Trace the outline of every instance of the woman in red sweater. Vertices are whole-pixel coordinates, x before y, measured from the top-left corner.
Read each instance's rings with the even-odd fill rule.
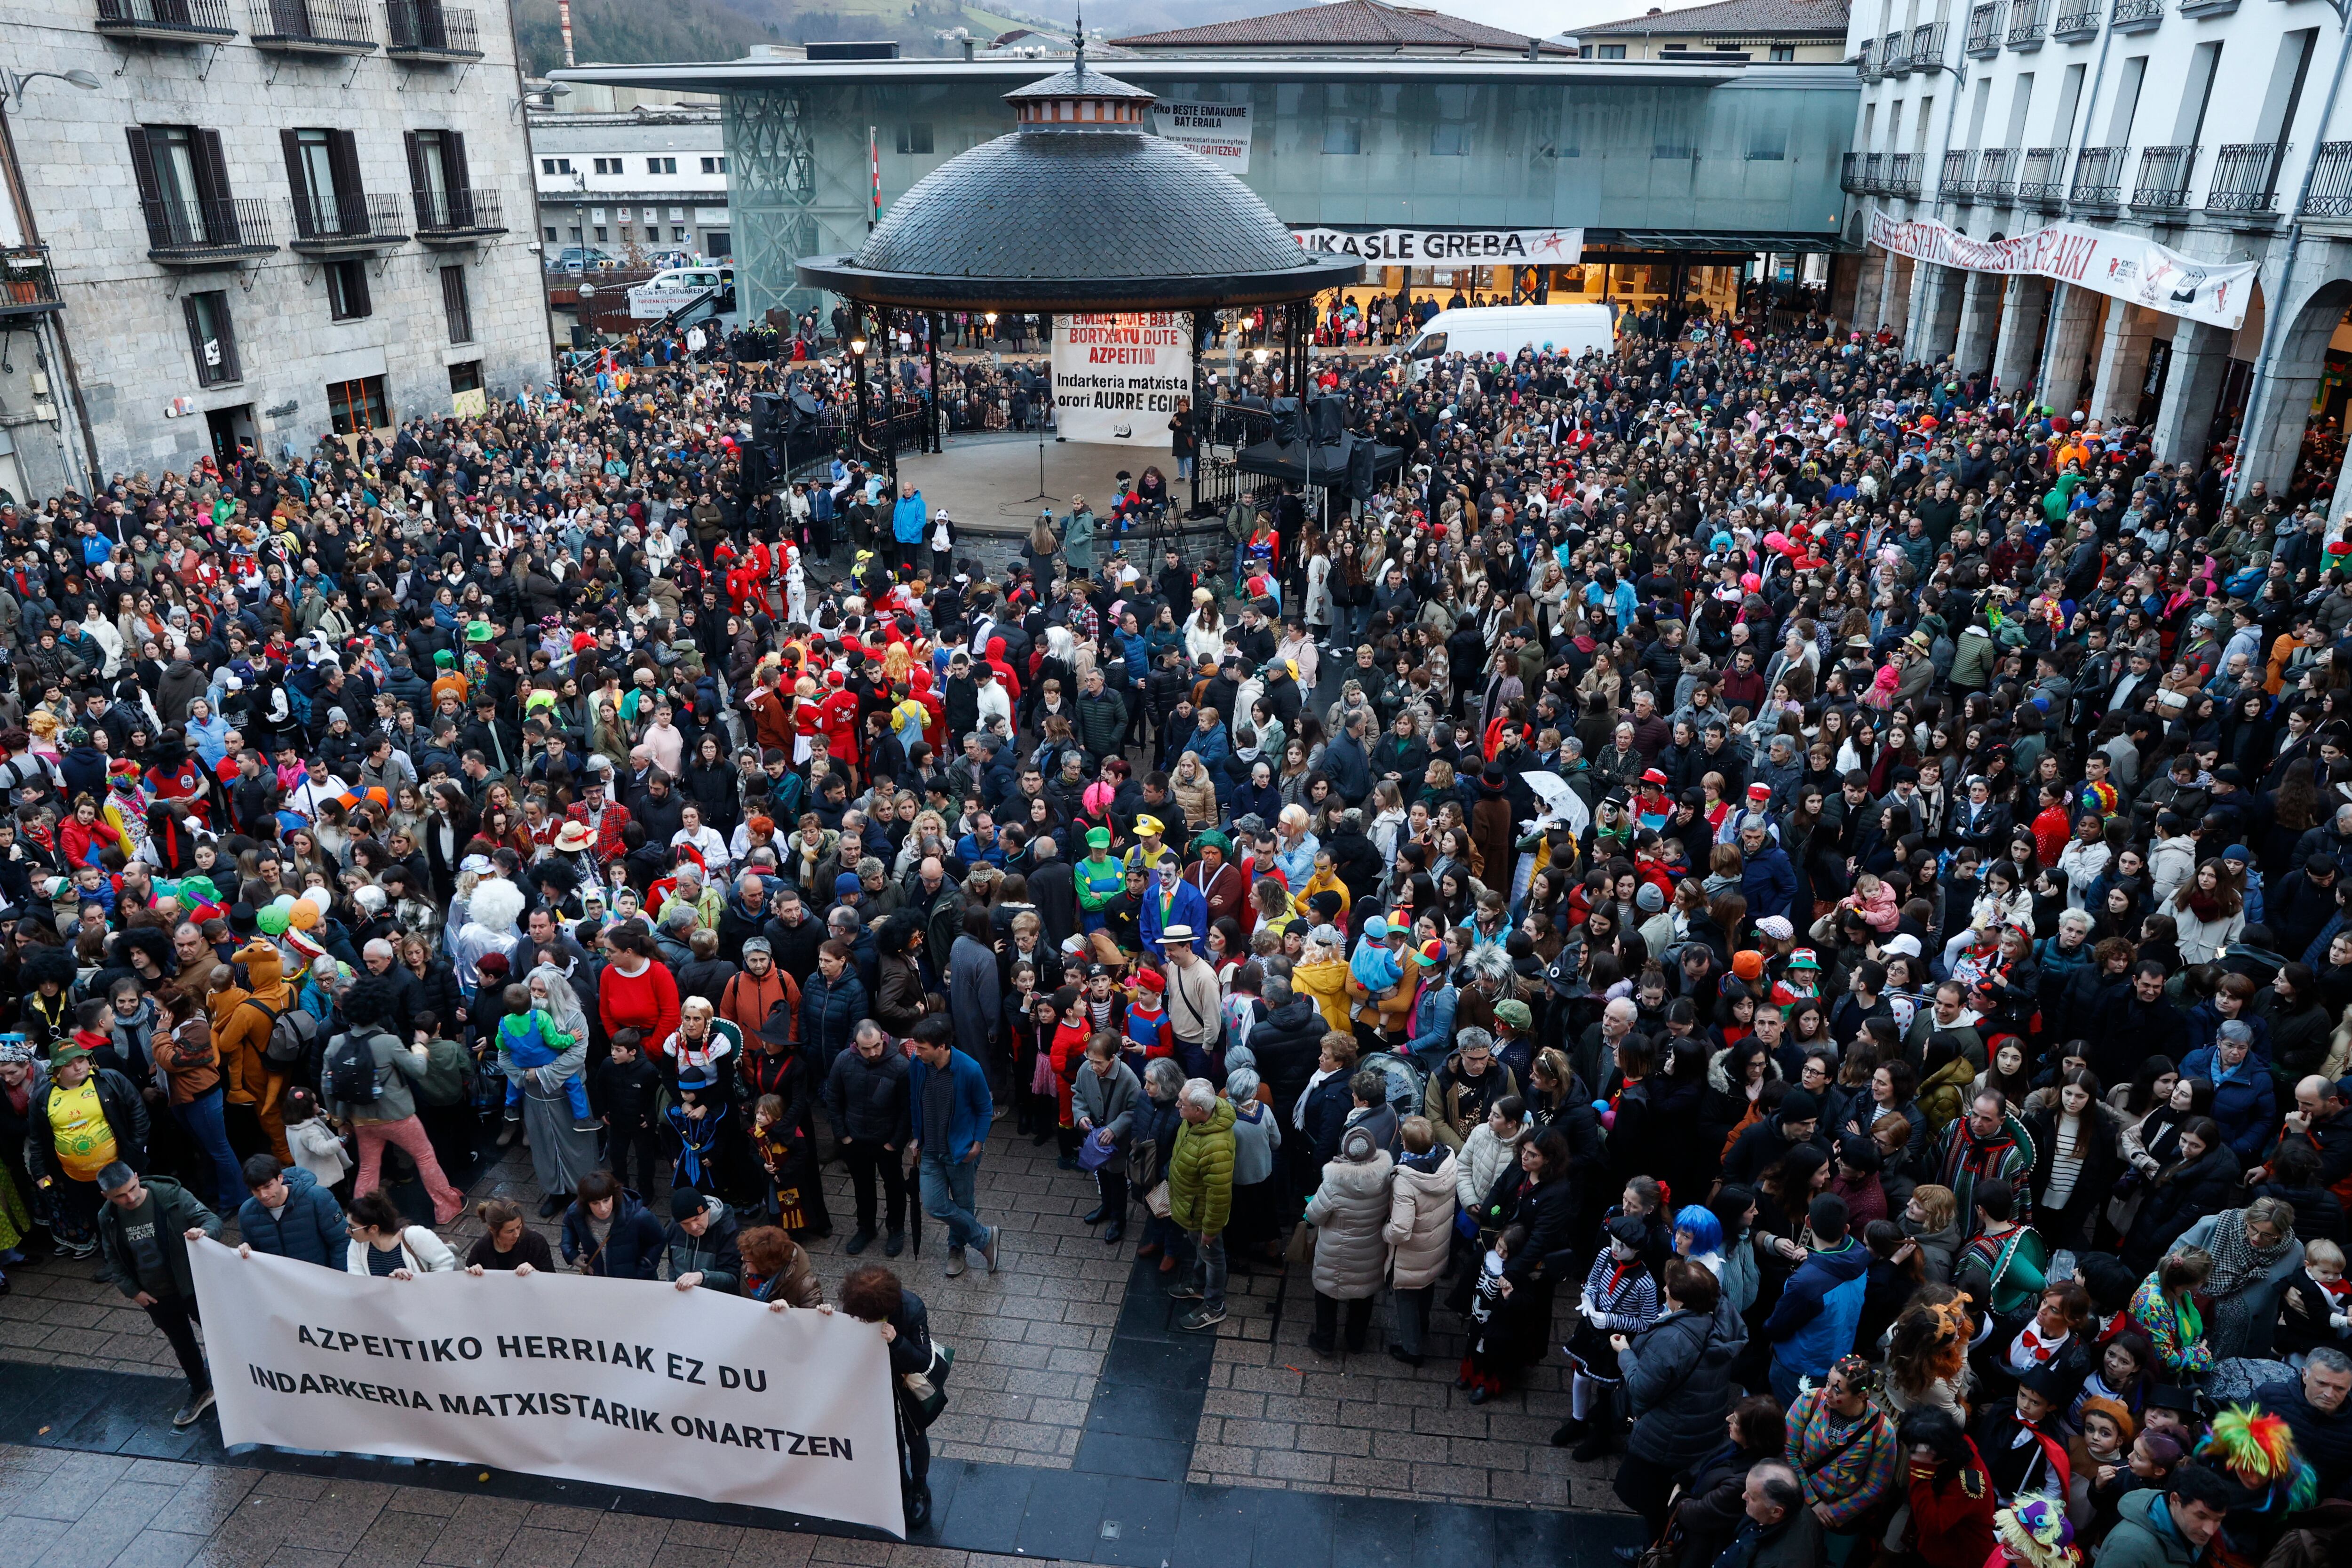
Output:
[[[680,1020],[680,998],[672,971],[654,958],[653,942],[642,925],[633,921],[612,934],[613,959],[601,976],[598,1001],[600,1016],[608,1038],[625,1027],[640,1030],[644,1049],[666,1077],[675,1077],[675,1064],[658,1055],[661,1045],[677,1030]]]

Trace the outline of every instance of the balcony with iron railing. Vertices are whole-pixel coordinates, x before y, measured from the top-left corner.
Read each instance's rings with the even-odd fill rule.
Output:
[[[2040,48],[2046,37],[2052,0],[2011,0],[2006,42],[2011,48],[2021,51]]]
[[[417,238],[427,244],[461,244],[504,232],[499,193],[491,187],[415,193]]]
[[[235,37],[236,28],[228,0],[96,0],[96,29],[106,37],[170,43],[213,43]]]
[[[1977,198],[1984,202],[2005,204],[2014,199],[2018,150],[2013,148],[1982,149],[1978,154],[1973,185]]]
[[[2252,217],[2275,216],[2277,203],[2276,182],[2286,144],[2275,142],[2228,144],[2219,149],[2209,184],[2205,207],[2208,212]]]
[[[2238,8],[2239,0],[2181,0],[2179,9],[2182,16],[2193,18],[2223,16],[2231,14]]]
[[[2117,33],[2136,33],[2153,29],[2161,25],[2165,12],[2165,0],[2114,0],[2109,17],[2111,28]]]
[[[1897,196],[1916,198],[1920,195],[1919,155],[1912,153],[1897,153],[1889,155],[1886,185],[1887,194]]]
[[[55,311],[62,308],[47,246],[33,245],[0,247],[0,318],[20,317]]]
[[[1880,63],[1875,58],[1875,40],[1864,40],[1858,47],[1855,62],[1858,76],[1864,82],[1874,82],[1881,79],[1883,73]]]
[[[149,233],[149,258],[166,265],[196,268],[232,266],[268,256],[276,250],[267,202],[257,198],[164,197],[141,202]]]
[[[1887,189],[1887,154],[1874,153],[1864,155],[1864,189],[1871,194],[1885,194]]]
[[[1916,26],[1911,32],[1908,48],[1913,68],[1922,70],[1931,69],[1942,63],[1947,39],[1947,26],[1942,22]]]
[[[2064,189],[2063,174],[2065,153],[2064,148],[2043,147],[2026,149],[2021,162],[2015,197],[2020,204],[2055,208],[2063,199]]]
[[[1863,179],[1864,154],[1848,151],[1842,155],[1840,184],[1843,190],[1850,194],[1860,194],[1865,190]]]
[[[1973,152],[1964,150],[1951,150],[1944,154],[1942,170],[1938,184],[1939,198],[1965,204],[1973,202],[1975,195],[1972,178]]]
[[[1913,68],[1905,33],[1896,30],[1886,35],[1883,40],[1882,54],[1885,74],[1898,77],[1906,76]]]
[[[256,48],[284,53],[351,56],[373,53],[377,46],[365,0],[248,0],[248,37]]]
[[[290,202],[293,232],[287,247],[299,254],[312,257],[355,254],[392,249],[404,243],[409,237],[401,202],[391,195],[339,194],[324,199],[315,195]]]
[[[446,5],[439,0],[386,0],[389,43],[385,53],[394,59],[415,63],[471,62],[483,58],[475,12]]]
[[[2316,149],[2305,198],[2301,208],[2302,216],[2336,219],[2352,218],[2352,142],[2322,142]]]
[[[2073,203],[2089,207],[2112,208],[2120,205],[2124,171],[2128,149],[2123,146],[2084,147],[2076,153],[2074,176],[2068,195]]]
[[[2104,14],[2103,0],[2059,0],[2059,12],[2053,26],[2053,37],[2061,41],[2071,41],[2095,36],[2100,29]]]
[[[1998,53],[2002,44],[2002,5],[2000,0],[1990,0],[1991,3],[1977,5],[1971,9],[1964,48],[1972,57],[1988,58]]]
[[[2185,144],[2145,147],[2138,179],[2132,193],[2131,206],[2139,210],[2164,211],[2185,209],[2189,205],[2197,146]]]

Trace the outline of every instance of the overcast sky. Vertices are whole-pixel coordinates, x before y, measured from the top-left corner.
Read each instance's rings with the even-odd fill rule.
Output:
[[[1548,37],[1563,32],[1573,33],[1576,27],[1642,14],[1654,4],[1670,12],[1696,0],[1407,0],[1410,4],[1453,14],[1498,27],[1532,36]]]

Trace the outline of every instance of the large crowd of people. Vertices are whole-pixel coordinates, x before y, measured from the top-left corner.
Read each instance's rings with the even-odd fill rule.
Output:
[[[981,561],[915,488],[851,461],[767,479],[748,458],[754,392],[839,385],[839,367],[646,344],[583,367],[554,393],[271,462],[254,452],[0,510],[0,1258],[86,1257],[172,1341],[200,1420],[210,1396],[184,1247],[199,1235],[359,1274],[572,1268],[887,1323],[896,1371],[944,1378],[909,1273],[1001,1267],[982,1169],[1008,1138],[1052,1148],[1105,1247],[1135,1249],[1190,1332],[1217,1331],[1232,1269],[1287,1270],[1317,1356],[1450,1357],[1457,1398],[1479,1405],[1562,1363],[1570,1402],[1554,1442],[1618,1464],[1617,1493],[1680,1565],[2180,1563],[2315,1551],[2319,1499],[2352,1499],[2352,1323],[2344,1205],[2352,1196],[2352,572],[2318,509],[2230,489],[2229,456],[2159,464],[2144,432],[2035,405],[1884,340],[1660,310],[1628,318],[1612,353],[1440,362],[1412,381],[1381,360],[1318,363],[1315,386],[1406,461],[1360,493],[1245,495],[1207,551],[1149,555],[1087,511],[1041,518],[1011,563]],[[525,1140],[556,1244],[500,1202],[464,1258],[440,1239],[486,1147]],[[911,1521],[925,1518],[928,1401],[898,1397]],[[856,1266],[830,1302],[802,1247],[842,1224]],[[1217,396],[1278,414],[1281,389],[1245,375]],[[1167,500],[1156,466],[1104,513]],[[838,1162],[855,1197],[837,1222],[820,1173]]]

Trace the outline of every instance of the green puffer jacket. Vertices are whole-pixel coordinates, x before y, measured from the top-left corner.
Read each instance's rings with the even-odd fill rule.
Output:
[[[1206,1121],[1181,1123],[1167,1172],[1171,1221],[1187,1234],[1219,1235],[1227,1226],[1230,1215],[1235,1150],[1234,1128],[1237,1115],[1232,1103],[1221,1099]]]

